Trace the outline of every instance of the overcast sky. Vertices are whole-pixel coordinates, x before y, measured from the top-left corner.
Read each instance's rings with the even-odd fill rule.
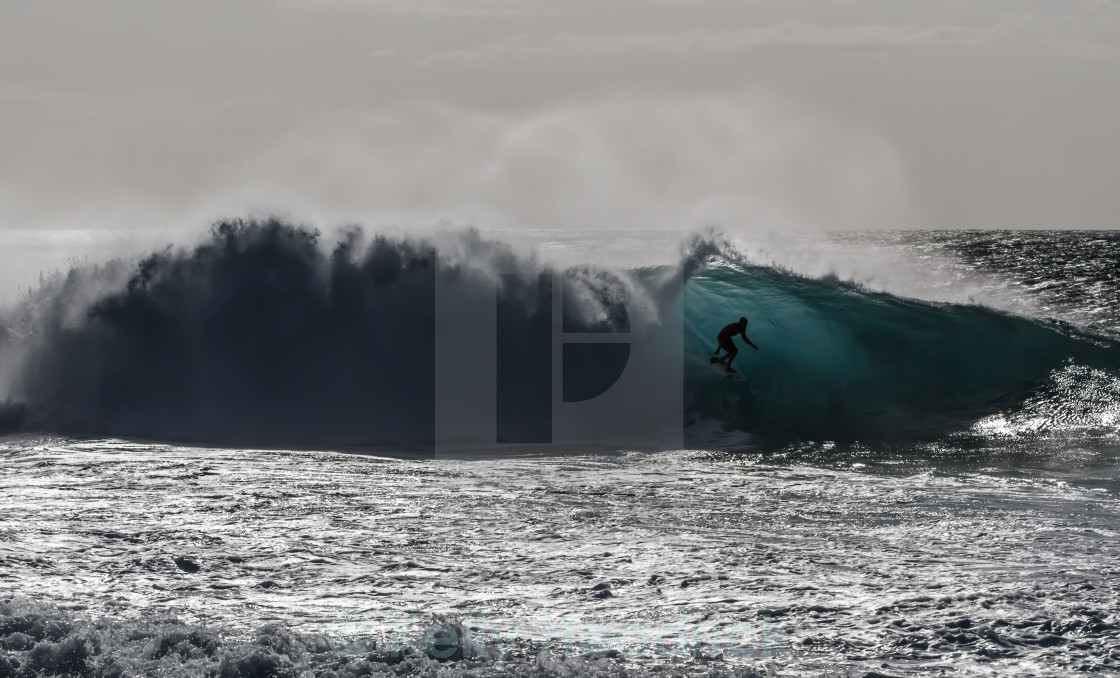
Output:
[[[677,228],[718,221],[731,228],[990,227],[1120,227],[1120,3],[1113,0],[389,0],[74,0],[4,0],[0,5],[0,228],[170,228],[224,214],[273,209],[315,219],[411,222],[441,219],[505,228]]]

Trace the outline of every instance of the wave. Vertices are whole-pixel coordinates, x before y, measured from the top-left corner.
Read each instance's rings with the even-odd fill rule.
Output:
[[[1114,341],[1087,334],[1068,324],[1014,316],[979,306],[924,302],[865,290],[860,286],[832,279],[808,279],[780,269],[727,262],[698,272],[685,287],[687,387],[690,410],[733,428],[753,431],[771,439],[839,440],[929,438],[969,429],[976,421],[997,413],[1012,411],[1055,387],[1054,376],[1071,363],[1116,372],[1120,365],[1120,354]],[[746,350],[736,359],[750,379],[741,385],[711,375],[705,352],[732,309],[745,309],[753,320],[747,333],[762,351]]]
[[[683,444],[703,447],[712,428],[748,432],[763,442],[929,438],[967,429],[983,418],[1012,410],[1045,393],[1057,372],[1072,364],[1116,374],[1120,361],[1115,343],[1063,324],[1013,316],[981,307],[927,303],[869,291],[840,280],[806,278],[778,268],[747,263],[716,239],[697,239],[676,266],[610,272],[582,266],[558,270],[472,232],[427,240],[364,236],[356,229],[328,249],[315,231],[276,220],[221,222],[207,242],[191,250],[165,250],[131,266],[119,263],[73,271],[45,285],[7,320],[0,344],[7,406],[0,408],[0,430],[128,437],[246,446],[371,447],[429,451],[437,444],[440,401],[437,369],[449,343],[457,348],[456,374],[471,375],[470,355],[497,355],[497,441],[548,439],[552,375],[548,369],[553,322],[559,316],[565,335],[625,333],[629,341],[595,353],[592,342],[564,345],[564,400],[593,400],[625,369],[653,374],[659,366],[675,366]],[[719,328],[744,314],[751,319],[748,334],[762,351],[741,351],[735,363],[747,379],[729,382],[707,364]],[[652,339],[674,314],[680,315],[684,342],[659,344]],[[453,290],[456,299],[483,300],[478,307],[454,307],[436,317],[440,290]],[[476,325],[493,324],[498,347],[481,345]],[[560,306],[552,305],[554,279],[563,292]],[[618,347],[654,345],[653,355]]]

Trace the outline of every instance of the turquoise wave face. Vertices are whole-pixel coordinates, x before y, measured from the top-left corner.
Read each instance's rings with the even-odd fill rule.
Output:
[[[685,399],[691,418],[713,420],[725,428],[749,431],[771,441],[926,438],[964,430],[986,415],[1013,410],[1048,387],[1056,370],[1071,364],[1120,372],[1120,352],[1114,342],[1080,333],[1070,326],[1018,317],[976,306],[927,303],[868,291],[848,283],[803,278],[777,269],[737,264],[723,264],[698,271],[685,285]],[[758,353],[736,338],[740,351],[734,365],[746,378],[738,383],[722,377],[708,362],[720,328],[744,315],[749,316],[748,337],[762,349]]]

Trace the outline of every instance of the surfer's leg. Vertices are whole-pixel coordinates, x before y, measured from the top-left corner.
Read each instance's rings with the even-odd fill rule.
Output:
[[[734,359],[738,352],[738,349],[733,346],[727,350],[726,361],[726,368],[728,372],[734,371],[732,367],[732,363]]]
[[[723,346],[718,346],[716,350],[712,355],[711,359],[712,363],[722,363],[726,360],[726,356],[719,356],[720,351],[723,350]]]

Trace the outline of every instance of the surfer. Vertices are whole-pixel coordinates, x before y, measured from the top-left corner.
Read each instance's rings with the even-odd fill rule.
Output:
[[[739,351],[732,340],[734,335],[739,334],[745,342],[756,350],[760,348],[752,343],[745,333],[748,322],[746,317],[742,317],[736,322],[726,326],[718,333],[718,346],[711,359],[711,363],[725,363],[727,372],[731,373],[736,371],[732,368],[732,362]],[[716,358],[721,349],[727,353],[721,358]]]

